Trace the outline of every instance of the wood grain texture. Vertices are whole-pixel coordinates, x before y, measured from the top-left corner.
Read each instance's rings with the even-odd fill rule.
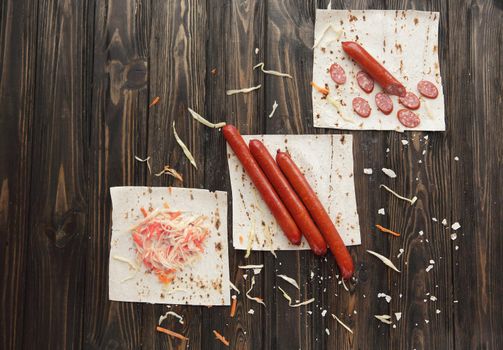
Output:
[[[148,129],[148,152],[157,168],[161,168],[166,164],[174,168],[182,174],[184,179],[183,184],[172,177],[167,176],[151,178],[147,183],[156,186],[170,186],[200,188],[204,188],[204,154],[206,129],[189,116],[188,107],[203,114],[205,102],[206,52],[205,44],[207,36],[206,5],[204,1],[178,1],[168,2],[160,0],[154,0],[151,5],[156,14],[152,19],[150,29],[150,42],[149,92],[151,101],[155,96],[160,96],[160,103],[149,110]],[[148,348],[157,348],[184,349],[188,343],[159,333],[154,329],[161,314],[165,314],[168,309],[163,305],[155,306],[145,305],[144,309],[143,326],[143,343]],[[167,320],[164,326],[186,335],[190,340],[190,347],[202,348],[201,332],[211,332],[203,327],[200,307],[176,306],[172,310],[184,316],[184,325]],[[197,169],[191,165],[173,136],[173,123],[174,121],[177,133],[190,150],[196,161]]]
[[[237,126],[242,134],[258,134],[264,132],[264,92],[263,88],[247,94],[240,94],[229,96],[224,95],[226,90],[255,86],[264,82],[263,76],[251,69],[258,60],[254,49],[264,50],[265,44],[265,2],[252,0],[244,2],[229,2],[225,7],[225,12],[220,14],[222,18],[221,37],[216,37],[210,42],[218,48],[222,47],[219,60],[222,67],[216,67],[220,72],[215,79],[218,88],[223,86],[223,91],[214,90],[213,95],[220,96],[214,101],[208,101],[214,106],[220,103],[219,110],[224,113],[226,121]],[[229,248],[230,272],[231,281],[238,287],[241,293],[238,297],[238,311],[236,317],[229,322],[229,326],[221,331],[231,341],[233,348],[242,350],[247,349],[267,348],[264,338],[267,320],[270,316],[271,298],[272,294],[270,290],[265,294],[266,282],[263,273],[256,277],[256,282],[251,295],[263,297],[266,304],[266,308],[253,301],[247,299],[244,295],[251,285],[251,272],[237,269],[238,265],[255,264],[263,264],[268,253],[254,253],[248,259],[244,258],[245,252],[233,250],[231,243]],[[221,142],[221,148],[216,156],[225,157],[217,163],[225,169],[226,188],[229,195],[229,208],[232,208],[232,204],[225,149],[225,143]],[[213,334],[207,333],[203,343],[210,349],[218,349],[222,348],[221,344],[214,340]],[[232,213],[229,209],[228,227],[232,227]],[[246,280],[242,277],[246,273],[250,276]],[[253,315],[249,313],[251,309],[255,310]]]
[[[142,347],[142,304],[112,302],[108,300],[108,266],[111,231],[111,205],[109,187],[117,186],[145,184],[147,173],[146,164],[135,161],[134,156],[145,158],[147,147],[148,65],[148,43],[149,3],[116,1],[96,1],[94,18],[93,85],[90,151],[89,181],[91,186],[89,207],[90,233],[86,258],[86,279],[85,310],[101,310],[97,312],[85,313],[84,324],[83,349],[138,349]]]
[[[49,348],[72,348],[81,346],[83,303],[85,280],[84,256],[87,238],[87,198],[88,192],[86,168],[87,159],[88,123],[87,107],[89,95],[87,74],[86,53],[92,47],[86,24],[89,4],[86,0],[79,3],[52,1],[39,2],[37,42],[35,99],[32,142],[33,151],[30,192],[28,255],[27,266],[23,347],[29,349],[43,346]]]
[[[14,1],[3,1],[0,7],[0,349],[14,349],[21,348],[23,341],[23,323],[26,274],[26,260],[28,256],[27,243],[29,232],[28,226],[31,156],[30,132],[34,114],[33,105],[35,89],[36,27],[37,9],[34,1]]]
[[[247,259],[230,245],[230,277],[240,290],[236,316],[230,319],[228,307],[171,307],[185,318],[183,326],[169,319],[162,325],[189,336],[189,344],[154,331],[159,317],[168,307],[108,301],[108,264],[111,232],[109,187],[127,185],[178,186],[229,191],[229,209],[232,205],[224,139],[219,131],[206,128],[190,118],[187,106],[214,122],[225,120],[236,125],[243,134],[276,134],[347,133],[312,128],[311,88],[313,32],[316,8],[327,8],[328,1],[233,0],[133,1],[5,0],[0,6],[0,348],[166,349],[223,349],[211,331],[217,330],[231,341],[230,349],[502,349],[500,335],[503,331],[501,271],[503,244],[499,225],[503,222],[502,195],[503,142],[500,136],[502,129],[503,6],[499,0],[444,1],[436,0],[332,0],[331,9],[411,9],[440,11],[440,61],[446,101],[447,131],[443,133],[353,132],[355,184],[363,245],[349,248],[356,262],[356,275],[347,292],[335,276],[339,273],[331,255],[318,259],[308,252],[254,253]],[[252,272],[236,268],[243,264],[265,264],[252,293],[263,297],[267,308],[245,298]],[[154,173],[167,163],[185,175],[183,184],[171,177],[150,175],[145,163],[134,161],[134,156],[151,158]],[[290,307],[276,287],[280,286],[296,299],[316,298],[312,305],[294,310]],[[199,169],[191,166],[173,137],[172,123],[195,157]],[[369,248],[393,259],[402,273],[393,272],[367,253]],[[291,73],[293,80],[265,75],[251,67],[264,61],[266,68]],[[413,207],[378,188],[382,183],[409,197],[419,198]],[[403,313],[395,328],[379,322],[373,315]],[[259,85],[263,87],[251,93],[227,96],[225,90]],[[377,223],[402,233],[398,239],[382,234],[373,227]],[[295,278],[301,286],[300,292],[276,276],[281,273]],[[355,331],[351,335],[329,315],[334,314]],[[379,170],[384,167],[396,170],[398,178],[390,179]],[[451,240],[452,223],[461,222],[456,240]],[[268,119],[274,100],[280,104],[273,118]],[[380,291],[393,297],[389,303],[376,296]],[[363,168],[374,168],[373,176],[363,175]],[[161,98],[157,105],[147,108],[156,95]],[[233,215],[230,209],[228,223],[230,229]],[[384,207],[385,216],[376,212]],[[432,259],[432,270],[425,272]]]
[[[503,143],[501,139],[502,122],[501,113],[503,105],[502,96],[503,60],[502,56],[503,40],[502,32],[503,14],[503,4],[499,1],[472,1],[451,9],[449,13],[449,53],[467,53],[460,64],[451,66],[449,80],[453,89],[448,96],[447,106],[451,116],[449,125],[452,131],[449,138],[452,157],[459,156],[459,162],[449,158],[452,178],[450,191],[453,195],[452,210],[452,220],[461,222],[462,227],[457,231],[458,239],[452,242],[453,250],[453,294],[450,299],[459,301],[453,306],[454,330],[454,347],[460,348],[498,349],[503,347],[502,338],[493,336],[503,332],[503,316],[501,312],[501,298],[503,287],[500,276],[503,262],[503,239],[500,226],[503,221],[502,196]]]
[[[280,71],[292,75],[293,79],[278,77],[257,72],[263,79],[265,105],[261,117],[265,120],[266,126],[265,133],[291,133],[295,134],[306,133],[313,133],[310,109],[310,103],[303,103],[310,100],[308,85],[312,73],[312,57],[310,48],[312,45],[313,19],[315,4],[310,1],[301,4],[288,1],[273,1],[267,1],[266,18],[266,41],[260,58],[265,64],[265,69]],[[330,281],[321,269],[323,258],[319,258],[308,252],[281,252],[276,261],[269,256],[265,261],[266,266],[274,266],[274,269],[266,269],[266,294],[272,294],[269,324],[265,346],[269,349],[285,348],[290,349],[315,347],[323,342],[324,335],[315,331],[323,328],[320,313],[323,309],[322,292],[323,286],[310,278],[310,272],[313,271]],[[316,301],[312,306],[292,309],[277,286],[287,291],[290,296],[299,300],[305,300],[315,297]],[[282,274],[295,278],[302,287],[299,291],[275,276]],[[272,119],[268,117],[275,100],[279,105]],[[306,312],[312,309],[312,315]]]

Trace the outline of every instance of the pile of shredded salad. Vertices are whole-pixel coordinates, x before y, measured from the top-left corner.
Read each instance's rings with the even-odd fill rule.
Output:
[[[177,272],[199,259],[204,251],[204,247],[205,241],[209,234],[208,228],[203,225],[207,218],[202,215],[198,215],[177,211],[171,211],[167,209],[162,209],[147,213],[143,210],[146,217],[139,222],[136,226],[132,228],[132,236],[137,252],[138,259],[143,262],[146,268],[157,275],[160,282],[167,284],[173,281]]]

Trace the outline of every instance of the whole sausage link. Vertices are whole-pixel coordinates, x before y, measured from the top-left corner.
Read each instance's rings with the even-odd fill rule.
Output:
[[[263,199],[285,234],[291,243],[298,245],[301,241],[301,233],[290,214],[282,202],[263,172],[251,154],[249,149],[238,130],[232,125],[228,124],[222,128],[223,135],[229,145],[235,153]]]
[[[352,258],[349,252],[332,221],[315,193],[300,170],[287,153],[277,151],[276,159],[277,163],[284,174],[308,210],[317,226],[327,242],[329,247],[333,254],[342,275],[343,279],[350,279],[354,272],[354,267]]]
[[[361,46],[355,42],[343,42],[342,45],[343,50],[361,66],[378,84],[382,86],[386,93],[403,97],[406,93],[405,87],[380,63]]]

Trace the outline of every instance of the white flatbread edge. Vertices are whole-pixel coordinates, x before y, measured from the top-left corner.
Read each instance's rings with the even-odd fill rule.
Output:
[[[341,104],[337,108],[314,89],[312,91],[314,127],[350,130],[392,130],[400,132],[407,131],[445,131],[445,120],[444,99],[438,54],[438,31],[439,13],[413,10],[330,10],[318,9],[316,13],[314,58],[313,59],[313,81],[320,85],[327,84],[331,92],[330,97]],[[411,91],[420,96],[416,86],[420,80],[425,79],[434,82],[440,93],[436,99],[421,98],[421,107],[415,111],[421,118],[421,124],[415,128],[406,128],[398,120],[396,114],[398,110],[404,108],[398,101],[398,97],[391,96],[394,107],[393,112],[387,116],[378,110],[375,104],[375,95],[382,90],[376,83],[372,93],[368,94],[361,90],[356,81],[356,73],[362,69],[343,53],[341,41],[356,41],[363,45],[374,57],[385,64],[386,68]],[[364,97],[373,108],[370,118],[361,118],[352,109],[352,99],[357,96]],[[347,82],[337,87],[327,71],[332,63],[339,63],[346,70]],[[424,43],[418,51],[418,42]],[[383,43],[387,43],[387,49],[383,47]]]
[[[113,209],[112,214],[112,233],[109,266],[109,299],[117,301],[154,303],[161,304],[215,305],[230,305],[227,216],[227,193],[220,191],[212,192],[208,190],[170,187],[149,187],[126,186],[110,188]],[[149,208],[161,208],[167,202],[171,209],[196,213],[208,216],[207,226],[211,232],[206,241],[206,248],[200,260],[185,270],[177,273],[177,277],[173,282],[166,286],[160,283],[154,274],[147,273],[143,265],[138,264],[140,270],[135,272],[127,263],[117,260],[116,256],[135,262],[136,255],[130,232],[130,228],[142,218],[140,207]]]
[[[289,151],[294,160],[301,169],[324,205],[339,231],[346,245],[361,245],[359,218],[357,210],[353,171],[352,135],[243,135],[244,140],[258,139],[262,141],[271,154],[275,156],[277,149]],[[290,243],[281,230],[253,184],[230,147],[227,147],[227,151],[232,193],[233,226],[232,233],[234,249],[245,250],[249,247],[249,238],[253,237],[251,249],[257,251],[280,250],[305,250],[310,249],[304,238],[299,246]]]

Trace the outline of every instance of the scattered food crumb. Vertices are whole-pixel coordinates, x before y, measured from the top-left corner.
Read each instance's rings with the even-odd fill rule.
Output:
[[[322,317],[326,317],[325,316],[327,312],[327,310],[323,310],[321,313]]]
[[[248,312],[248,314],[254,314],[255,313],[254,309],[250,309]]]
[[[437,222],[438,222],[438,219],[434,217],[432,217],[432,221]]]
[[[364,174],[371,175],[373,172],[372,168],[364,168],[363,170]]]
[[[437,298],[435,296],[431,295],[430,298],[431,301],[437,301]]]
[[[455,247],[455,250],[458,250],[459,248],[459,246],[457,244]]]
[[[391,169],[386,168],[382,168],[382,172],[388,176],[388,177],[392,178],[396,178],[397,176],[395,172]]]
[[[429,265],[426,269],[426,272],[429,272],[433,267],[433,265]]]
[[[377,297],[380,298],[385,298],[386,302],[389,303],[390,303],[391,299],[392,299],[391,296],[388,295],[384,293],[378,293]]]
[[[462,226],[458,223],[460,222],[456,222],[450,227],[454,230],[457,230]]]
[[[447,220],[444,218],[441,223],[442,223],[442,225],[446,226],[447,224]]]
[[[408,145],[409,141],[408,143],[408,140],[401,140],[402,144],[404,145]]]
[[[454,159],[455,161],[459,161],[459,157],[455,156]]]
[[[456,233],[452,233],[450,236],[451,240],[453,240],[453,241],[457,239],[457,234]]]
[[[420,230],[419,233],[420,236],[423,236],[424,235],[424,231],[422,230]]]
[[[401,258],[399,257],[404,253],[404,249],[402,248],[399,249],[399,255],[398,253],[397,258]]]
[[[401,312],[397,312],[396,311],[395,316],[398,322],[401,318],[402,316],[402,313]]]
[[[258,54],[259,52],[259,48],[255,48],[255,54]]]
[[[390,149],[388,147],[386,150],[386,153],[389,153],[390,151]]]
[[[385,208],[381,208],[378,210],[378,214],[383,215],[385,215]]]
[[[437,309],[436,312],[436,314],[440,314],[441,312],[441,310]]]
[[[425,323],[428,324],[429,322],[429,320],[425,319]]]
[[[330,332],[328,328],[326,328],[325,331],[327,335],[330,335]]]

